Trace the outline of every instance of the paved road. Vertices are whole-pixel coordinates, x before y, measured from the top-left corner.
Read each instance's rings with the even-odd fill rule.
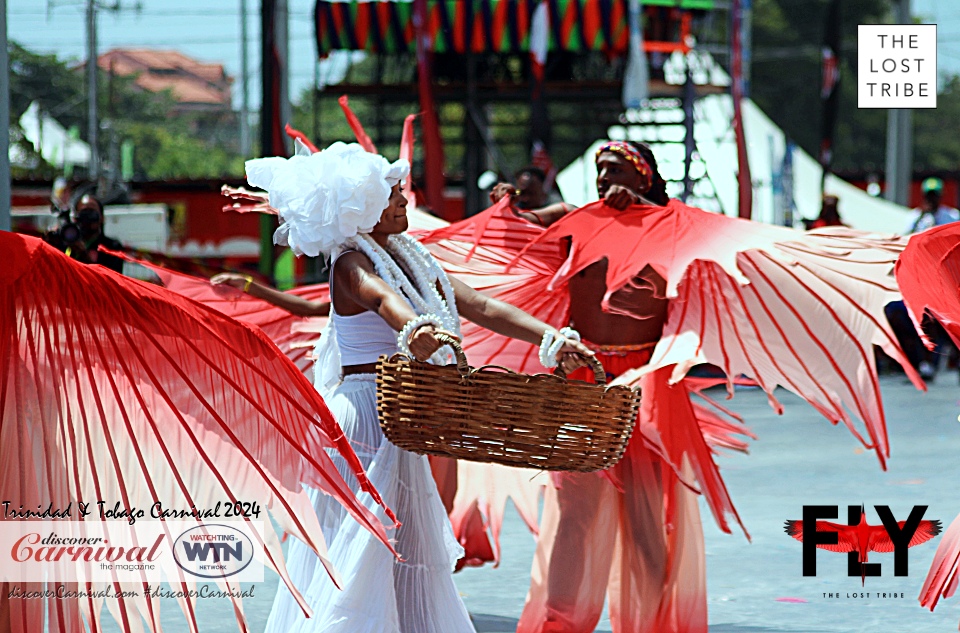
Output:
[[[926,394],[918,393],[898,375],[881,378],[892,450],[888,471],[882,472],[874,454],[864,451],[845,428],[833,427],[800,400],[784,392],[777,393],[787,410],[782,417],[774,415],[761,392],[739,390],[730,407],[743,415],[760,439],[752,444],[750,456],[721,456],[720,464],[731,493],[752,540],[748,543],[742,534],[721,534],[704,507],[711,633],[908,633],[956,631],[960,615],[960,599],[947,600],[932,615],[915,601],[938,540],[910,550],[908,578],[893,577],[893,554],[871,554],[870,561],[882,563],[882,577],[868,579],[862,588],[859,578],[846,577],[846,556],[822,551],[818,556],[818,577],[802,577],[801,545],[783,533],[783,520],[801,518],[803,504],[840,505],[840,523],[845,521],[847,505],[867,504],[868,523],[880,523],[872,505],[887,505],[902,521],[914,505],[929,505],[925,518],[942,519],[945,528],[960,511],[960,469],[956,456],[960,443],[960,390],[955,372],[942,375]],[[509,511],[503,533],[503,562],[499,568],[467,569],[455,578],[481,633],[512,632],[523,605],[534,542],[515,514]],[[243,602],[253,632],[262,631],[276,585],[275,575],[256,587],[256,597]],[[204,600],[199,613],[201,631],[216,633],[236,632],[228,605]],[[161,608],[166,631],[186,631],[176,603],[165,601]],[[596,631],[610,632],[610,623],[604,616]],[[877,598],[882,592],[904,594],[905,598]],[[870,598],[846,598],[847,594],[869,592]],[[840,594],[839,598],[823,598],[824,593]]]

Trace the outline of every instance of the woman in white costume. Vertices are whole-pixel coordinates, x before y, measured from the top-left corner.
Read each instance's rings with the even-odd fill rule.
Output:
[[[409,165],[403,160],[392,163],[353,144],[336,143],[322,152],[288,159],[267,158],[247,162],[249,184],[266,189],[283,222],[275,237],[299,254],[331,256],[331,318],[317,347],[316,385],[386,503],[402,525],[394,533],[399,560],[336,504],[317,491],[309,490],[327,542],[330,559],[342,578],[338,589],[315,557],[300,541],[292,541],[287,559],[290,575],[314,612],[307,619],[286,588],[280,587],[266,626],[267,633],[457,633],[475,630],[452,580],[452,569],[463,551],[454,537],[425,457],[402,450],[387,442],[379,427],[376,404],[375,366],[378,357],[402,351],[418,359],[445,364],[453,360],[451,351],[435,338],[440,330],[459,336],[460,316],[505,335],[541,344],[541,362],[554,367],[559,359],[569,371],[582,362],[575,353],[588,354],[573,330],[559,331],[510,305],[490,299],[447,275],[418,242],[407,235],[406,202],[398,183],[409,174]],[[338,455],[331,454],[348,483],[356,486],[356,480]],[[363,500],[376,513],[377,505]],[[381,510],[380,519],[390,524]]]

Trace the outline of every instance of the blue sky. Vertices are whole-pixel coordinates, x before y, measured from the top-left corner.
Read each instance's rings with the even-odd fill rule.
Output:
[[[105,11],[99,17],[98,48],[102,52],[114,47],[138,47],[179,50],[202,61],[223,63],[230,75],[238,79],[240,68],[240,0],[141,0],[142,11],[126,8],[117,13]],[[52,53],[79,60],[85,57],[84,0],[7,0],[8,20],[8,36],[34,51]],[[288,0],[290,13],[291,97],[295,99],[314,80],[315,48],[312,25],[314,0]],[[956,0],[912,0],[913,14],[923,17],[925,23],[938,23],[938,66],[941,71],[960,73],[960,3]],[[251,108],[256,109],[259,103],[259,0],[246,0],[248,9],[248,52],[251,72],[250,81]],[[322,64],[320,75],[330,77],[340,64]],[[239,81],[235,83],[234,104],[239,109]],[[135,0],[120,0],[127,7],[133,7]]]

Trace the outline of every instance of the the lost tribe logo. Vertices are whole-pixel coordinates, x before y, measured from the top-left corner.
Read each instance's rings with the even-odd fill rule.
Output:
[[[174,558],[179,567],[192,575],[205,578],[220,578],[235,575],[248,566],[254,560],[254,549],[252,540],[240,530],[229,526],[212,524],[196,526],[185,531],[176,540],[174,550]]]
[[[897,521],[887,505],[878,505],[874,507],[882,522],[879,526],[866,524],[865,506],[848,506],[848,525],[820,520],[838,518],[838,506],[803,505],[803,520],[789,520],[785,522],[785,532],[803,544],[803,576],[816,576],[816,548],[848,554],[847,574],[852,577],[860,576],[863,585],[867,576],[881,576],[881,563],[868,563],[868,552],[894,553],[894,576],[908,576],[908,548],[924,543],[940,533],[942,528],[939,520],[922,520],[928,506],[914,506],[906,521]]]

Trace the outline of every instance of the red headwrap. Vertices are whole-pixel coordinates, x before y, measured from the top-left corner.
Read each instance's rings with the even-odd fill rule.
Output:
[[[620,155],[632,164],[640,175],[642,180],[642,192],[646,192],[652,186],[652,170],[648,163],[639,151],[632,145],[626,142],[620,141],[609,141],[602,144],[596,152],[596,159],[604,152],[611,152]]]

